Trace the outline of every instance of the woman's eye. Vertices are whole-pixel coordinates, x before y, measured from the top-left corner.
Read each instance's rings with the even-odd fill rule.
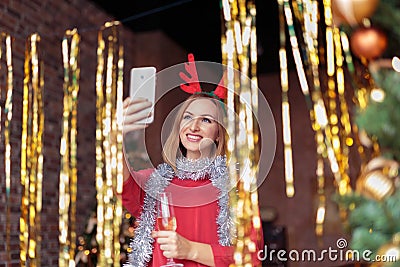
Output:
[[[191,118],[191,116],[189,115],[184,115],[183,119],[186,120],[190,120]]]
[[[204,117],[202,120],[203,122],[210,123],[212,122],[211,119]]]

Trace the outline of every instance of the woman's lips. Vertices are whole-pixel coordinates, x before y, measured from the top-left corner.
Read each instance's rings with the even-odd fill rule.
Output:
[[[190,134],[186,134],[188,141],[193,142],[197,142],[201,140],[202,138],[202,136],[198,135]]]

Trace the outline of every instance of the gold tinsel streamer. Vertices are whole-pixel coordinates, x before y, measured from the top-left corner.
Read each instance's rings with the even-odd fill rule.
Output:
[[[370,74],[368,73],[365,75],[360,75],[356,74],[355,67],[353,63],[349,42],[346,32],[340,30],[340,37],[341,43],[345,57],[347,68],[353,77],[353,81],[358,80],[357,76],[363,76],[368,80],[370,89],[374,87],[374,82]],[[365,85],[360,85],[353,82],[353,85],[355,93],[353,98],[356,105],[362,110],[367,106],[368,102],[369,95],[368,91],[369,91]],[[368,160],[363,146],[360,141],[359,136],[360,133],[356,124],[352,124],[352,129],[354,136],[355,142],[357,146],[357,150],[359,154],[362,161],[362,165],[367,164]],[[373,153],[370,158],[372,158],[380,155],[380,151],[378,143],[375,139],[371,139]]]
[[[119,237],[120,227],[122,220],[122,205],[121,200],[113,193],[122,194],[122,188],[123,179],[122,170],[123,163],[122,152],[122,107],[123,85],[123,48],[119,41],[118,22],[109,22],[98,32],[98,47],[97,51],[98,61],[96,77],[96,89],[97,95],[96,106],[97,110],[96,119],[97,123],[96,130],[96,178],[97,200],[98,204],[97,209],[97,230],[96,239],[99,245],[100,253],[98,266],[120,266],[120,246]]]
[[[296,16],[301,23],[307,45],[307,51],[308,55],[311,59],[311,73],[314,86],[318,90],[313,92],[313,95],[311,99],[306,76],[302,62],[297,40],[295,33],[291,8],[289,2],[285,0],[283,3],[285,16],[288,29],[297,71],[302,91],[305,97],[306,103],[309,110],[310,118],[315,134],[315,139],[317,150],[317,167],[316,171],[318,190],[318,206],[316,218],[316,232],[319,236],[323,230],[323,224],[325,217],[325,205],[324,186],[325,182],[324,173],[324,160],[327,156],[327,150],[326,141],[322,131],[321,125],[326,119],[326,115],[320,91],[318,69],[319,60],[317,55],[315,39],[317,33],[315,30],[315,16],[312,12],[315,6],[312,2],[303,3],[303,1],[298,1],[294,7]],[[336,163],[336,159],[331,158],[331,165]]]
[[[349,147],[353,144],[351,136],[351,124],[344,92],[344,76],[343,65],[342,48],[340,38],[339,29],[333,25],[332,17],[331,4],[331,0],[324,0],[324,9],[326,29],[327,57],[327,65],[328,85],[327,95],[329,127],[327,132],[330,136],[334,152],[338,161],[338,165],[341,178],[338,187],[339,193],[342,195],[346,194],[351,191],[350,184],[350,179],[348,173],[348,161]],[[337,109],[337,101],[339,104],[339,111]],[[335,73],[336,75],[336,83],[335,80]],[[340,110],[340,116],[338,115]]]
[[[73,30],[67,30],[62,41],[62,49],[64,72],[64,83],[63,87],[64,93],[63,105],[64,107],[63,114],[62,135],[60,149],[61,160],[60,169],[59,196],[59,240],[60,244],[59,259],[59,267],[75,266],[76,232],[76,209],[77,187],[77,161],[76,157],[77,151],[77,143],[76,139],[77,131],[77,111],[80,73],[79,64],[79,49],[80,37],[76,29]]]
[[[237,186],[230,196],[235,222],[237,237],[234,241],[235,250],[234,255],[235,266],[252,266],[252,256],[256,251],[256,240],[252,240],[250,236],[252,228],[258,233],[261,228],[261,222],[259,214],[257,186],[256,182],[259,153],[257,149],[258,139],[258,131],[254,119],[253,112],[257,114],[258,92],[256,69],[257,58],[256,43],[256,31],[255,22],[256,10],[254,1],[230,1],[226,0],[222,2],[225,22],[225,33],[222,37],[223,64],[227,65],[227,78],[228,96],[227,100],[228,114],[227,122],[228,142],[228,154],[230,159],[229,170],[232,184]],[[241,74],[233,71],[240,68]]]
[[[279,52],[280,66],[280,76],[282,92],[282,125],[283,131],[284,153],[285,180],[286,184],[286,193],[287,197],[293,197],[295,193],[293,167],[292,149],[291,136],[290,113],[290,108],[288,96],[289,84],[288,78],[287,59],[286,48],[285,21],[283,11],[283,0],[278,0],[279,10],[280,38],[280,48]]]
[[[325,183],[324,160],[327,157],[328,149],[332,149],[330,143],[325,144],[334,138],[331,135],[328,127],[327,120],[335,118],[335,113],[331,114],[327,119],[326,109],[323,102],[320,84],[319,66],[318,45],[318,5],[317,1],[303,1],[303,25],[307,54],[310,59],[311,70],[310,75],[312,78],[314,89],[311,94],[313,103],[313,109],[310,109],[310,115],[314,131],[315,131],[315,140],[317,148],[317,170],[316,168],[317,182],[318,204],[315,221],[315,232],[317,236],[321,236],[323,232],[323,226],[325,219],[325,214],[326,210],[325,203]],[[327,51],[329,52],[331,47],[328,40],[327,43]],[[328,137],[324,137],[324,129]],[[332,172],[333,171],[332,167],[336,165],[331,163]],[[331,137],[329,141],[325,139]],[[331,105],[334,101],[330,103]]]
[[[43,136],[44,124],[43,101],[43,88],[44,84],[43,75],[43,64],[40,58],[38,45],[40,41],[39,35],[34,33],[27,40],[26,45],[24,71],[25,72],[24,81],[23,103],[22,126],[21,151],[21,179],[22,191],[21,206],[20,229],[20,260],[21,266],[41,266],[40,261],[41,233],[41,223],[40,218],[42,206],[42,189],[43,167]]]
[[[340,32],[338,28],[334,26],[334,40],[335,46],[336,68],[336,78],[338,95],[340,110],[340,123],[342,127],[339,131],[340,145],[338,149],[339,153],[339,167],[342,174],[342,178],[341,183],[339,186],[339,192],[342,194],[348,194],[351,190],[349,172],[349,149],[353,144],[352,132],[352,128],[347,103],[345,96],[345,86],[343,66],[343,60],[341,40],[340,36]]]
[[[2,32],[0,36],[0,61],[5,57],[6,69],[7,72],[5,76],[6,84],[4,89],[6,93],[6,98],[4,102],[4,135],[5,157],[4,161],[5,171],[6,193],[6,245],[7,261],[11,262],[10,245],[11,223],[10,213],[10,209],[11,177],[11,156],[10,133],[10,125],[12,117],[12,106],[13,84],[12,50],[12,42],[11,37],[9,34]],[[0,130],[1,132],[2,123],[1,125],[3,115],[2,106],[0,106]],[[4,95],[2,92],[3,88],[0,88],[0,96]],[[3,41],[4,43],[4,49],[3,49]],[[1,65],[0,68],[1,71]]]
[[[313,85],[313,90],[311,95],[312,105],[310,109],[310,116],[315,134],[318,155],[317,164],[318,192],[318,207],[316,219],[316,235],[321,236],[323,232],[323,224],[325,216],[325,200],[324,187],[325,183],[324,172],[324,158],[329,160],[331,170],[335,178],[339,193],[342,195],[347,193],[351,190],[347,173],[347,169],[341,167],[343,162],[347,162],[346,157],[342,152],[343,148],[340,143],[340,139],[336,106],[335,82],[333,77],[335,69],[333,34],[331,24],[331,18],[330,5],[324,2],[326,10],[325,14],[327,23],[326,35],[327,41],[327,61],[328,83],[328,110],[326,107],[321,91],[319,74],[318,37],[318,27],[319,21],[318,2],[314,0],[309,0],[302,3],[303,17],[302,21],[303,23],[305,46],[311,69],[310,74]],[[301,86],[307,101],[309,93],[306,76],[303,68],[298,47],[297,39],[294,31],[290,5],[288,0],[284,1],[286,18],[291,38],[291,42]],[[341,82],[339,86],[344,87]],[[343,119],[341,123],[346,123]],[[344,108],[340,110],[344,112]]]

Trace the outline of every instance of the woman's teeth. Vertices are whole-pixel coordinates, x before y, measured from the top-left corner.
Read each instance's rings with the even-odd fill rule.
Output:
[[[195,135],[187,134],[187,138],[190,140],[195,141],[199,141],[202,137],[198,135]]]

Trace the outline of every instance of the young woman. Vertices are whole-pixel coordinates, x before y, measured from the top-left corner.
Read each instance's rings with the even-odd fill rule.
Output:
[[[160,165],[154,170],[149,169],[136,172],[125,168],[124,175],[123,204],[139,221],[132,244],[133,251],[128,260],[132,266],[158,266],[166,264],[166,258],[174,258],[174,261],[183,263],[185,267],[196,266],[228,266],[233,260],[233,251],[230,237],[232,222],[229,215],[228,179],[225,156],[225,131],[221,124],[223,112],[222,105],[217,99],[204,94],[196,94],[189,97],[178,111],[172,131],[165,144],[163,156],[165,163]],[[159,231],[155,222],[156,210],[156,194],[162,191],[172,192],[177,225],[176,231]],[[144,100],[138,99],[134,100],[126,99],[124,103],[125,113],[125,132],[143,127],[133,123],[141,119],[136,113],[152,104]]]
[[[139,221],[131,246],[132,252],[129,257],[129,266],[140,266],[158,267],[167,263],[167,258],[173,258],[176,263],[183,263],[185,267],[214,266],[223,267],[233,263],[232,230],[233,225],[229,209],[229,179],[227,170],[225,153],[226,133],[222,123],[225,112],[221,98],[226,97],[226,89],[219,86],[211,93],[201,92],[200,86],[181,73],[181,77],[190,85],[184,84],[180,87],[185,91],[193,94],[183,103],[177,113],[169,136],[163,148],[163,158],[165,163],[161,164],[155,169],[150,169],[135,171],[128,166],[124,165],[124,184],[122,196],[123,204]],[[156,195],[161,192],[171,192],[173,201],[177,226],[176,231],[160,231],[156,223],[157,216],[156,203]],[[144,118],[138,113],[148,107],[152,104],[144,99],[128,99],[124,100],[124,133],[147,127],[134,123]],[[198,80],[193,58],[189,55],[189,64],[186,68],[191,76]]]

